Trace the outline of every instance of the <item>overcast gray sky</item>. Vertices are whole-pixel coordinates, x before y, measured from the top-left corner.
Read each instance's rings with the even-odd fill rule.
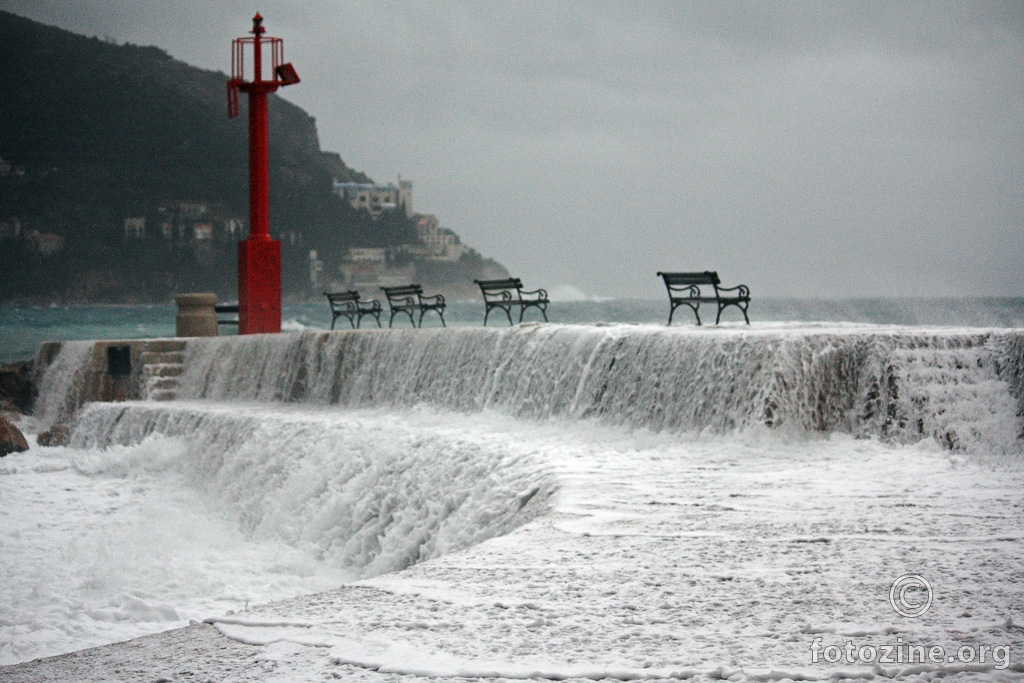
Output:
[[[284,38],[286,60],[293,62],[304,82],[282,93],[317,118],[321,145],[378,180],[413,179],[416,210],[436,214],[468,244],[502,262],[529,285],[599,296],[660,296],[659,270],[718,270],[726,284],[747,283],[755,296],[962,295],[1024,295],[1024,3],[1016,2],[599,2],[457,2],[346,0],[232,2],[167,0],[0,0],[0,8],[81,33],[163,48],[180,61],[228,72],[230,39],[245,34],[256,11],[263,13],[269,34]]]

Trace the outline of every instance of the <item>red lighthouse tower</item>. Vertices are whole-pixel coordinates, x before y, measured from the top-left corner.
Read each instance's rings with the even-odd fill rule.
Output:
[[[258,12],[253,18],[252,36],[234,39],[232,46],[232,78],[227,82],[229,119],[238,115],[238,90],[249,95],[250,226],[248,239],[238,243],[238,276],[239,334],[281,332],[281,259],[280,242],[270,238],[269,223],[268,94],[283,86],[298,83],[300,79],[292,65],[283,61],[283,43],[280,38],[264,37],[263,17]],[[253,80],[244,80],[244,59],[245,45],[253,45]],[[263,44],[269,44],[271,51],[270,80],[264,80],[262,52]]]

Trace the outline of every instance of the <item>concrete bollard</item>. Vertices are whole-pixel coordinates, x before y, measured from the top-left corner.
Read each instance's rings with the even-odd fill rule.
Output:
[[[191,293],[178,295],[175,298],[178,309],[176,320],[176,337],[185,337],[218,336],[217,318],[215,308],[217,298],[215,293]]]

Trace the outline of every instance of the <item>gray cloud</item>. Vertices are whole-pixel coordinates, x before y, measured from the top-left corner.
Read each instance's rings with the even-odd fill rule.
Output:
[[[1024,289],[1024,11],[1019,3],[730,3],[563,3],[301,2],[278,0],[243,10],[236,3],[142,2],[0,2],[0,8],[88,34],[162,47],[185,62],[226,71],[230,39],[245,32],[255,8],[264,13],[270,33],[281,37],[304,82],[283,94],[317,117],[322,144],[381,181],[400,174],[415,181],[416,209],[436,214],[473,246],[501,261],[532,285],[571,284],[593,295],[659,295],[657,269],[718,269],[727,281],[749,283],[756,295],[852,295],[1021,294]]]

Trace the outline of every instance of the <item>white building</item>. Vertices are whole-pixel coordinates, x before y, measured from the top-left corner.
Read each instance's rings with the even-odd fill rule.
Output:
[[[399,175],[397,187],[395,184],[379,185],[373,183],[339,182],[334,182],[334,191],[356,209],[366,210],[376,219],[383,211],[394,210],[402,206],[407,216],[412,216],[412,181],[402,180]]]
[[[124,227],[125,239],[145,239],[146,217],[129,217],[124,219]]]
[[[436,261],[454,262],[459,260],[470,249],[461,243],[457,235],[451,230],[441,226],[436,216],[427,214],[419,214],[416,226],[417,235],[420,241],[424,246],[427,258]]]

